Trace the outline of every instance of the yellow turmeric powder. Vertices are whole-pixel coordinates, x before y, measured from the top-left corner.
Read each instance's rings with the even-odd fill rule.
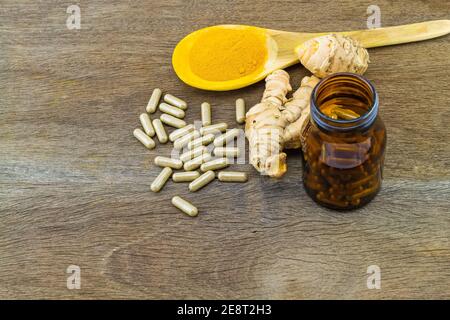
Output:
[[[224,81],[236,79],[262,70],[267,59],[267,54],[266,37],[261,32],[248,28],[239,29],[217,28],[213,28],[202,33],[193,45],[189,57],[189,62],[192,72],[203,79],[211,81]]]

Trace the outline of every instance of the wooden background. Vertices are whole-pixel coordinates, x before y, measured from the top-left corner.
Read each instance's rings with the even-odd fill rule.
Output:
[[[169,144],[148,152],[131,134],[155,86],[189,101],[188,121],[199,119],[201,102],[210,101],[214,107],[213,120],[234,123],[234,100],[242,96],[250,106],[261,98],[263,82],[234,92],[215,93],[193,89],[180,82],[171,68],[171,52],[183,35],[202,27],[225,23],[249,24],[291,31],[338,31],[366,28],[366,9],[371,3],[380,6],[383,27],[449,17],[450,6],[447,1],[208,1],[165,0],[161,1],[80,1],[82,30],[68,30],[66,7],[77,2],[68,1],[0,0],[0,298],[282,298],[292,299],[315,298],[450,298],[450,128],[449,123],[450,79],[449,36],[429,41],[370,50],[372,62],[366,76],[375,83],[381,98],[381,115],[389,131],[383,188],[375,200],[363,209],[347,213],[334,212],[317,206],[305,193],[301,183],[301,160],[299,152],[289,153],[289,173],[280,181],[258,176],[250,165],[240,165],[251,175],[248,184],[221,184],[216,181],[196,194],[188,194],[186,185],[169,183],[159,195],[149,192],[150,183],[160,170],[152,164],[155,154],[169,154]],[[197,218],[186,217],[169,204],[171,197],[177,194],[192,200],[201,210]],[[81,266],[81,290],[66,289],[66,268],[72,264]],[[381,266],[382,290],[367,290],[367,266]],[[307,72],[298,65],[289,68],[294,88]]]

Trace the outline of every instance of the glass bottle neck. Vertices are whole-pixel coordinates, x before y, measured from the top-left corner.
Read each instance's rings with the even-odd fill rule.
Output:
[[[311,96],[311,120],[319,129],[331,132],[339,132],[364,131],[371,127],[377,117],[379,104],[378,95],[373,85],[365,78],[359,75],[351,73],[335,73],[321,80],[314,89]],[[352,111],[350,115],[355,114],[360,115],[357,117],[351,116],[345,119],[330,116],[333,111],[333,107],[342,110]]]

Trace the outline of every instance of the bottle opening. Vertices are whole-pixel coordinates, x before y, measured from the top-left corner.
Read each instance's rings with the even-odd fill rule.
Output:
[[[311,103],[311,117],[314,123],[323,129],[330,131],[347,131],[368,128],[374,121],[378,112],[378,96],[375,89],[369,80],[359,75],[351,73],[335,73],[321,80],[312,92]]]

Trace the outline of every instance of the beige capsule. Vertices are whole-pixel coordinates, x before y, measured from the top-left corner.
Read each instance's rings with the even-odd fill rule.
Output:
[[[196,130],[193,131],[181,137],[174,141],[174,148],[178,150],[180,150],[184,148],[189,142],[198,138],[199,136],[200,138],[200,133]]]
[[[175,117],[168,114],[162,114],[160,117],[161,122],[162,122],[167,125],[177,128],[181,128],[186,126],[187,125],[185,121]]]
[[[231,171],[220,171],[218,174],[218,180],[224,182],[246,182],[248,179],[247,173],[243,172]]]
[[[194,131],[195,128],[193,124],[190,124],[182,128],[174,130],[169,136],[169,140],[173,142],[179,138],[193,131]]]
[[[172,168],[166,167],[165,167],[155,179],[151,185],[151,191],[155,192],[159,192],[163,187],[167,181],[170,177],[173,171]]]
[[[153,149],[155,147],[155,143],[154,140],[147,135],[140,129],[135,129],[133,132],[133,134],[145,147],[149,149]]]
[[[218,157],[225,157],[232,158],[236,158],[240,156],[240,152],[239,148],[235,147],[217,147],[215,148],[214,149],[214,155]]]
[[[180,155],[180,160],[184,162],[188,161],[201,155],[202,154],[207,152],[207,148],[205,146],[201,146],[191,150],[189,150]]]
[[[174,96],[170,94],[165,94],[163,100],[164,98],[164,101],[170,104],[183,110],[186,110],[187,108],[187,103],[181,99]]]
[[[167,133],[160,119],[154,119],[152,122],[156,135],[160,143],[165,144],[163,143],[167,143],[168,139]]]
[[[204,172],[212,170],[216,170],[224,168],[228,166],[229,166],[230,162],[227,158],[218,158],[220,159],[216,159],[203,163],[200,168],[202,172]]]
[[[155,131],[151,122],[151,120],[147,113],[142,113],[139,118],[142,126],[145,132],[148,136],[152,137],[155,135]]]
[[[159,110],[164,113],[168,114],[181,119],[185,117],[185,112],[181,109],[173,106],[166,103],[161,103],[159,106]]]
[[[171,202],[175,207],[179,209],[186,214],[192,217],[197,216],[198,214],[198,210],[196,207],[186,200],[178,196],[174,196],[171,200]]]
[[[192,171],[198,169],[202,164],[203,163],[208,161],[211,159],[211,155],[208,153],[204,153],[195,158],[186,162],[185,162],[183,167],[185,171]]]
[[[172,175],[172,180],[175,182],[190,182],[196,179],[200,176],[200,173],[197,171],[189,171],[185,172],[177,172]]]
[[[189,142],[188,145],[188,149],[190,149],[191,150],[203,145],[207,145],[214,141],[214,135],[212,134],[207,134]]]
[[[208,171],[204,173],[199,177],[193,181],[189,184],[189,190],[192,192],[194,192],[202,188],[208,184],[215,179],[215,173],[212,171]]]
[[[330,199],[326,193],[320,192],[316,195],[317,200],[319,200],[319,202],[323,202],[331,205],[343,208],[347,207],[349,204],[349,202],[344,200],[338,200],[340,199],[334,200]]]
[[[155,112],[161,97],[162,93],[161,89],[157,88],[155,88],[152,93],[151,97],[147,105],[146,110],[149,113],[153,113]]]
[[[359,114],[350,109],[345,108],[341,108],[337,107],[332,110],[332,112],[340,118],[343,119],[347,120],[351,120],[359,118],[360,116]]]
[[[242,124],[245,122],[246,114],[245,103],[244,99],[240,98],[236,100],[236,119],[237,123]]]
[[[220,132],[224,132],[226,131],[228,127],[227,123],[223,123],[225,122],[216,124],[213,125],[205,126],[201,128],[200,129],[200,134],[202,135],[211,134],[209,133],[216,134]]]
[[[218,147],[228,143],[229,142],[233,140],[237,137],[239,136],[240,130],[240,129],[235,128],[230,130],[214,139],[214,146]]]
[[[205,102],[204,101],[201,105],[201,113],[202,125],[205,126],[211,125],[211,106],[209,103]]]
[[[175,169],[181,169],[183,166],[183,162],[180,160],[162,156],[156,156],[154,160],[155,165],[162,167],[169,167]]]

